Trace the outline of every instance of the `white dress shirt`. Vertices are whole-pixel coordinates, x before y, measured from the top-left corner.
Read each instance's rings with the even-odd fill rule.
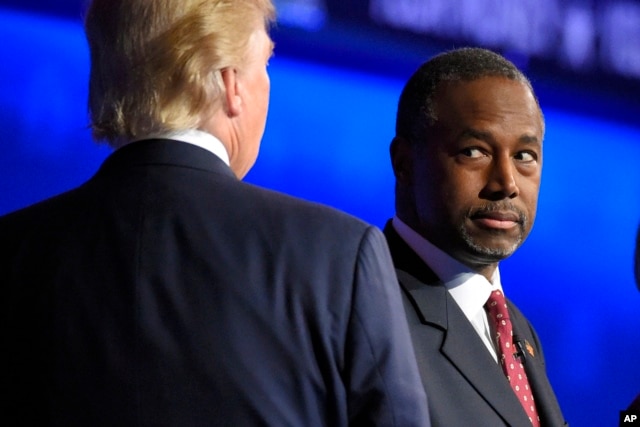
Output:
[[[170,139],[195,145],[213,153],[222,160],[229,166],[230,164],[229,157],[226,148],[220,140],[211,134],[197,129],[187,129],[189,130],[174,131],[172,132],[149,135],[132,141],[132,143],[143,140],[154,139]]]
[[[399,235],[418,256],[429,266],[440,279],[446,288],[476,331],[497,363],[497,352],[484,306],[493,290],[502,290],[499,271],[497,267],[490,282],[482,275],[475,272],[435,246],[395,216],[392,221],[393,227]]]

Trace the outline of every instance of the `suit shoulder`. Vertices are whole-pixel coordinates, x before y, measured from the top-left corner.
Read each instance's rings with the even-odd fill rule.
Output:
[[[56,217],[54,213],[59,210],[62,205],[76,193],[78,189],[73,189],[37,202],[27,206],[9,212],[0,216],[0,228],[14,227],[22,223],[29,223],[35,221],[40,221]]]
[[[263,188],[250,184],[246,184],[248,192],[255,198],[255,202],[263,209],[263,214],[274,216],[284,221],[295,221],[296,217],[304,224],[311,226],[326,227],[331,226],[333,229],[358,231],[363,234],[367,229],[374,227],[372,225],[350,214],[333,207],[324,204],[303,199],[272,190]]]

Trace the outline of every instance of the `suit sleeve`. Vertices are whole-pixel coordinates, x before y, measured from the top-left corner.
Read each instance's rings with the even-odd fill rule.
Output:
[[[365,231],[358,254],[354,276],[352,307],[347,336],[345,380],[348,392],[350,425],[367,426],[425,427],[430,425],[426,397],[417,366],[400,294],[400,290],[385,239],[378,228],[372,227]]]

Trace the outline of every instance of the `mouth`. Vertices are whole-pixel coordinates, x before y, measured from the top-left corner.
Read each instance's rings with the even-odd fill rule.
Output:
[[[484,210],[475,213],[469,217],[476,224],[482,228],[498,230],[506,230],[514,228],[524,223],[523,216],[513,211],[505,210],[488,211]]]

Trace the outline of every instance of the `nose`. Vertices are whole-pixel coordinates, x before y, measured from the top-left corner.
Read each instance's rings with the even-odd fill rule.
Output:
[[[519,189],[516,180],[517,170],[512,158],[508,155],[494,157],[488,168],[487,175],[486,184],[482,191],[481,197],[492,200],[501,200],[507,198],[511,199],[519,196]]]

